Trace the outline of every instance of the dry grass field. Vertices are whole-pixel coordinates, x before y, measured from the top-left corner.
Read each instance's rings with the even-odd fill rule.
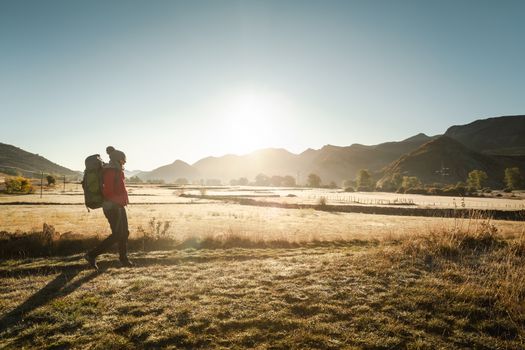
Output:
[[[287,209],[244,206],[213,201],[181,198],[177,204],[133,204],[128,209],[133,248],[131,256],[137,267],[121,269],[114,254],[104,254],[100,260],[100,273],[87,269],[80,253],[60,256],[7,258],[0,261],[0,349],[134,349],[138,348],[235,349],[525,349],[525,226],[524,222],[496,221],[480,217],[468,219],[432,218],[321,212],[310,209]],[[110,233],[100,209],[88,213],[82,205],[35,205],[0,205],[0,231],[17,232],[41,231],[43,223],[52,224],[58,233],[54,240],[101,238]],[[163,247],[160,239],[153,249],[142,250],[138,244],[144,235],[154,236],[158,223],[162,238],[177,244]],[[57,198],[56,204],[75,195],[48,194]]]

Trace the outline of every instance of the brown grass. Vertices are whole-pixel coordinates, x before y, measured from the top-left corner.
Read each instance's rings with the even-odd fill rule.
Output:
[[[0,291],[4,297],[0,299],[0,347],[9,349],[28,348],[129,348],[262,348],[291,349],[317,348],[330,349],[348,348],[381,349],[399,348],[414,349],[450,349],[465,348],[488,349],[523,349],[525,345],[525,261],[523,232],[504,236],[498,226],[489,220],[476,219],[469,222],[458,221],[456,226],[424,233],[392,235],[379,240],[294,242],[292,247],[232,234],[205,239],[195,238],[195,244],[164,252],[134,252],[131,257],[139,267],[131,269],[118,268],[111,254],[100,258],[101,273],[97,274],[85,269],[81,257],[25,259],[6,260],[0,263]],[[158,240],[155,223],[149,236]]]

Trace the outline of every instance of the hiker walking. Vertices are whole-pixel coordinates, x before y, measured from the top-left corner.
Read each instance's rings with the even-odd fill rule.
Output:
[[[117,150],[111,146],[107,146],[106,151],[109,156],[110,160],[109,164],[105,164],[102,171],[103,184],[102,191],[104,199],[102,203],[103,212],[109,223],[111,228],[111,234],[95,248],[87,253],[85,257],[91,267],[98,269],[96,262],[97,256],[110,249],[116,243],[118,243],[119,257],[121,264],[126,267],[130,267],[134,264],[127,258],[127,244],[129,233],[127,216],[125,206],[129,203],[127,191],[125,185],[125,176],[123,171],[123,167],[126,162],[126,156],[123,151]]]

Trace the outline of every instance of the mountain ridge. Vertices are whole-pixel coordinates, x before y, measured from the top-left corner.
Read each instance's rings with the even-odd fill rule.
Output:
[[[80,173],[62,166],[47,159],[37,154],[26,151],[18,147],[0,142],[0,171],[4,170],[5,173],[17,172],[25,176],[33,176],[42,172],[48,174],[74,176],[78,176]]]
[[[467,124],[450,126],[443,135],[430,136],[420,133],[399,141],[386,142],[375,145],[366,145],[355,143],[348,146],[325,145],[318,149],[309,148],[298,154],[292,153],[283,148],[266,148],[242,155],[228,154],[219,157],[211,156],[200,159],[191,165],[179,159],[149,171],[138,171],[126,172],[126,176],[135,175],[144,180],[163,180],[170,183],[178,178],[186,178],[190,181],[214,179],[225,182],[242,177],[252,179],[260,173],[270,176],[277,175],[283,176],[290,175],[296,178],[300,184],[304,184],[309,173],[317,173],[325,184],[332,182],[340,184],[342,180],[354,178],[358,170],[367,169],[378,177],[383,178],[395,168],[396,164],[402,168],[410,161],[410,157],[415,158],[425,155],[429,159],[419,160],[428,167],[429,162],[440,155],[453,157],[454,152],[466,164],[477,164],[481,170],[499,168],[504,164],[521,166],[525,161],[525,115],[514,115],[476,120]],[[35,172],[41,171],[78,176],[78,172],[65,168],[38,155],[23,150],[14,146],[0,143],[0,168],[10,166]],[[430,180],[435,180],[424,167],[413,165],[406,172]],[[463,176],[467,168],[460,170],[458,165],[458,178]],[[446,153],[447,144],[455,150]],[[435,144],[423,147],[424,145],[437,140]],[[432,163],[432,168],[439,165]]]

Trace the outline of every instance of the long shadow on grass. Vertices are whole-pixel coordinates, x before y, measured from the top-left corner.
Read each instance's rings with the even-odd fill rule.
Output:
[[[243,242],[239,245],[219,244],[213,241],[209,242],[205,240],[197,244],[207,248],[199,248],[189,252],[183,250],[187,248],[192,248],[192,244],[182,245],[177,249],[157,250],[141,254],[156,253],[163,253],[163,256],[134,255],[132,259],[138,268],[156,265],[165,266],[177,265],[190,262],[195,263],[207,263],[215,261],[226,260],[244,261],[257,259],[274,258],[279,251],[281,257],[283,252],[305,249],[330,248],[342,248],[346,247],[361,248],[377,246],[379,241],[373,240],[363,240],[355,239],[346,241],[315,241],[307,243],[273,242],[273,246],[263,243]],[[62,262],[69,262],[73,264],[62,265],[16,266],[8,266],[0,267],[0,278],[46,275],[60,273],[64,275],[75,275],[83,269],[82,260],[78,255],[71,257],[63,257],[58,260]],[[97,265],[103,270],[119,267],[120,263],[113,261],[100,261]]]
[[[65,269],[56,277],[40,290],[34,294],[13,310],[0,319],[0,334],[12,327],[20,323],[26,315],[37,308],[50,302],[56,298],[68,295],[85,283],[93,279],[105,270],[94,271],[85,276],[78,279],[68,284],[71,281],[85,268],[76,267],[76,268]]]

